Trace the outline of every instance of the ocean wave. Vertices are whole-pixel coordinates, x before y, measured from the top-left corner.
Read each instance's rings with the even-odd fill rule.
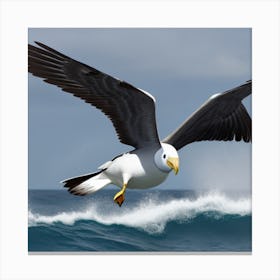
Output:
[[[83,220],[90,220],[105,225],[122,225],[128,227],[136,228],[147,232],[151,234],[157,234],[162,233],[169,222],[177,222],[182,223],[189,222],[196,217],[200,215],[207,215],[212,218],[219,219],[227,215],[236,215],[243,216],[251,214],[251,200],[248,198],[243,198],[233,199],[219,193],[209,193],[194,199],[186,198],[174,199],[164,202],[156,198],[151,198],[144,200],[135,206],[123,209],[118,213],[114,212],[102,213],[102,202],[98,203],[92,206],[88,206],[84,209],[79,211],[63,212],[52,215],[43,215],[29,211],[29,227],[45,224],[49,224],[62,223],[66,225],[73,225],[77,222]]]

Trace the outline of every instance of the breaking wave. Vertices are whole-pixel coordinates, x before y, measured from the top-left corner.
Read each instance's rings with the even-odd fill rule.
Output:
[[[83,209],[78,211],[61,212],[53,215],[44,215],[32,212],[32,210],[29,210],[29,227],[33,227],[42,225],[60,223],[71,226],[80,221],[92,221],[106,226],[115,225],[133,228],[153,234],[158,234],[163,232],[167,224],[171,222],[184,223],[188,223],[197,217],[202,215],[214,219],[221,219],[228,215],[241,216],[251,215],[251,200],[248,198],[243,198],[233,199],[218,193],[209,193],[193,199],[189,198],[172,199],[167,201],[163,201],[156,198],[150,198],[143,201],[134,206],[127,208],[123,207],[118,211],[110,211],[105,212],[101,201],[93,205],[87,206]]]

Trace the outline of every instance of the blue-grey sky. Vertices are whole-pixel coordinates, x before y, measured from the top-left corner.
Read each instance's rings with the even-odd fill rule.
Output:
[[[151,93],[156,99],[156,115],[159,134],[162,139],[175,129],[212,94],[226,90],[243,83],[251,78],[251,30],[238,28],[222,29],[200,28],[190,29],[186,28],[174,29],[116,29],[63,29],[31,28],[28,33],[29,43],[40,41],[75,59],[128,82]],[[29,189],[62,189],[62,184],[58,183],[63,179],[95,171],[101,164],[121,153],[131,150],[130,146],[119,143],[111,122],[98,110],[79,99],[29,74]],[[251,191],[251,144],[236,142],[205,142],[191,143],[180,151],[180,170],[177,176],[171,173],[168,179],[157,188],[204,189],[214,189],[229,191]],[[251,115],[251,96],[243,102]]]

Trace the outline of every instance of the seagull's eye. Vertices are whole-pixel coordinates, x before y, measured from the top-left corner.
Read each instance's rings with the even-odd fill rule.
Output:
[[[163,156],[164,160],[166,158],[166,154],[164,154]]]

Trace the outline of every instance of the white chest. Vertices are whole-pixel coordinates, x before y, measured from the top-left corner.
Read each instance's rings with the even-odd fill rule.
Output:
[[[148,154],[136,155],[138,154],[125,154],[120,157],[116,158],[110,165],[105,172],[107,176],[111,179],[112,183],[116,185],[121,187],[125,181],[129,181],[128,182],[127,188],[131,188],[140,189],[153,187],[163,182],[167,177],[169,173],[161,171],[156,167],[154,163],[153,156]]]

